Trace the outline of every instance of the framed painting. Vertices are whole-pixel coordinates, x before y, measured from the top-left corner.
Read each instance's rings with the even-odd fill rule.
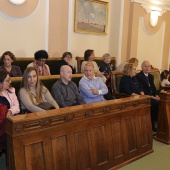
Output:
[[[98,0],[75,0],[75,11],[74,26],[74,30],[75,32],[93,34],[107,34],[108,22],[108,2],[106,2]]]

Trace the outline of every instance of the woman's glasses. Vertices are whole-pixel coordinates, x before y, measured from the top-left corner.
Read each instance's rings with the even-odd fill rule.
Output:
[[[4,82],[11,83],[11,79],[6,79],[8,80],[4,80]]]
[[[46,63],[46,58],[45,60],[41,59],[39,61]]]

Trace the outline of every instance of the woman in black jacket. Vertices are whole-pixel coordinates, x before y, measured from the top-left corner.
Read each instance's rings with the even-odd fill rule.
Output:
[[[120,93],[124,93],[130,96],[140,95],[144,95],[144,93],[136,77],[136,68],[133,63],[129,63],[125,65],[123,72],[124,74],[120,81],[119,87],[119,91]]]
[[[59,61],[57,65],[56,72],[56,74],[60,74],[60,69],[63,65],[67,65],[71,67],[72,71],[72,74],[76,74],[76,69],[72,61],[72,56],[71,52],[64,52],[62,56],[62,60]]]

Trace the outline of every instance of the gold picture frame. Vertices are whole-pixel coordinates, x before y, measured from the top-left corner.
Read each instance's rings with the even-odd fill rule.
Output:
[[[108,24],[108,8],[109,3],[107,2],[102,1],[98,0],[75,0],[75,9],[74,26],[74,30],[75,32],[91,34],[102,34],[106,35],[107,34]]]

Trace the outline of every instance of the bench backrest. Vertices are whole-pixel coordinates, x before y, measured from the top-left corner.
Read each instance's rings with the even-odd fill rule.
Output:
[[[112,71],[111,74],[111,80],[112,90],[112,94],[117,98],[119,98],[121,96],[119,92],[119,87],[120,81],[123,75],[123,72],[119,71]],[[154,83],[156,87],[156,89],[159,93],[160,89],[160,71],[157,69],[152,69],[150,73],[154,76]],[[137,73],[141,71],[139,70],[138,70]]]
[[[80,73],[81,73],[81,65],[84,60],[84,57],[77,57],[79,56],[76,57],[77,63],[77,72]],[[101,61],[103,61],[102,57],[95,57],[94,61],[98,64],[99,67]],[[111,62],[113,65],[115,69],[116,67],[116,58],[114,57],[111,58]]]
[[[16,58],[16,60],[13,64],[20,67],[20,68],[22,72],[22,74],[27,67],[27,65],[34,61],[34,58],[28,57],[30,58]],[[61,61],[61,58],[48,58],[47,62],[45,63],[49,66],[51,74],[51,75],[55,75],[56,73],[56,69],[57,63],[60,59]],[[0,65],[4,63],[0,62]]]
[[[47,87],[50,92],[53,85],[60,77],[60,75],[51,75],[49,76],[40,76],[40,79],[42,83],[43,83],[45,87]],[[12,83],[11,83],[14,88],[15,88],[16,92],[16,94],[18,94],[20,87],[22,79],[22,77],[12,77],[11,79]],[[79,83],[79,82],[83,75],[84,74],[73,74],[72,79],[73,82],[76,83],[77,87]]]

